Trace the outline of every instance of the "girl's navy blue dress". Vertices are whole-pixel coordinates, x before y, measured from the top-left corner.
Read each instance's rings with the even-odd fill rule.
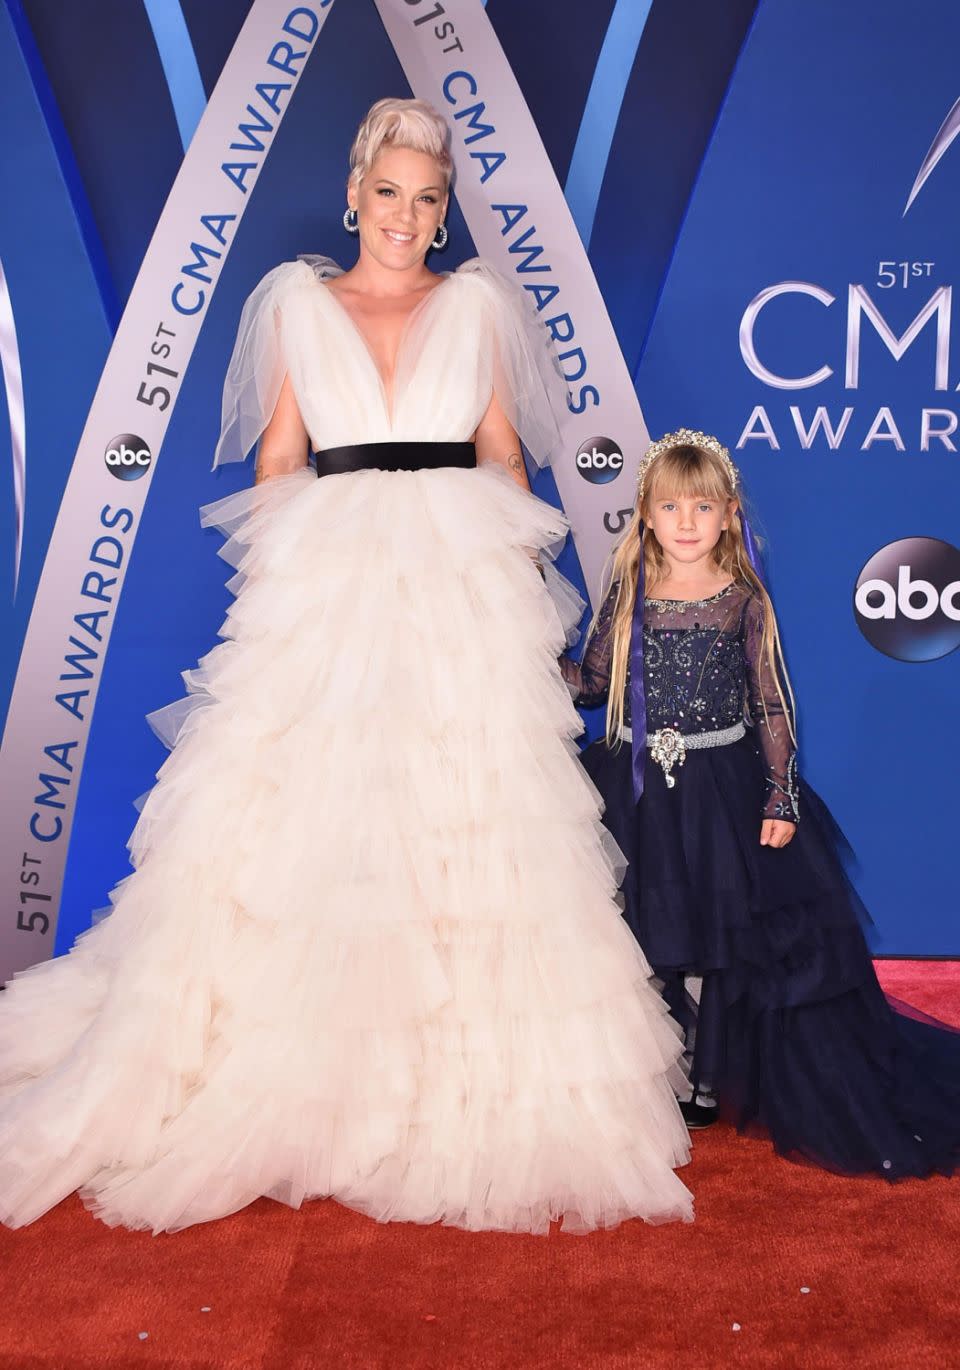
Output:
[[[779,1152],[846,1173],[877,1172],[889,1178],[952,1171],[960,1159],[960,1034],[894,1013],[877,982],[861,924],[867,919],[837,855],[843,839],[821,800],[797,778],[795,748],[771,672],[762,653],[762,605],[747,587],[732,585],[711,598],[694,602],[647,599],[644,616],[645,682],[649,737],[668,728],[688,738],[715,733],[714,745],[691,745],[669,776],[648,750],[643,798],[633,801],[630,742],[611,750],[603,739],[587,748],[582,759],[606,802],[605,822],[626,856],[625,917],[663,985],[672,1013],[687,1027],[694,1084],[715,1089],[723,1112],[741,1128],[764,1127]],[[616,585],[606,598],[580,668],[564,661],[565,675],[585,707],[607,700]],[[795,839],[783,849],[761,847],[758,836],[764,816],[799,821]],[[703,976],[698,1005],[684,989],[689,976]]]

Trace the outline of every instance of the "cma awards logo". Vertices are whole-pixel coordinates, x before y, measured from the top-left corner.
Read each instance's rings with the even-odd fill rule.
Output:
[[[611,439],[603,436],[593,436],[581,444],[576,453],[576,466],[580,476],[592,484],[606,484],[617,478],[623,468],[623,455],[618,444]]]
[[[106,467],[118,480],[129,481],[140,479],[148,470],[152,462],[152,454],[148,445],[141,437],[131,433],[122,433],[113,438],[106,448],[104,456]]]
[[[871,556],[858,577],[854,597],[854,613],[861,632],[872,645],[886,655],[905,662],[931,661],[945,656],[960,646],[960,551],[948,542],[928,537],[912,537],[889,544]]]
[[[861,338],[866,325],[896,362],[900,362],[921,334],[935,332],[935,352],[931,378],[935,393],[951,390],[951,327],[953,308],[953,285],[934,284],[939,269],[936,260],[878,260],[871,270],[872,282],[849,283],[846,293],[845,346],[842,354],[844,390],[857,392],[861,381]],[[839,407],[790,405],[782,417],[761,404],[753,409],[736,444],[739,449],[752,440],[765,441],[772,450],[780,450],[782,433],[792,427],[802,450],[809,450],[819,438],[832,451],[851,444],[866,452],[879,442],[900,453],[916,442],[921,452],[958,450],[953,437],[960,426],[960,414],[953,406],[924,405],[915,418],[906,418],[886,404],[862,416],[852,404]],[[826,383],[836,372],[822,355],[810,357],[812,365],[795,367],[800,374],[786,374],[764,349],[781,345],[784,338],[803,340],[808,307],[800,302],[804,297],[829,310],[838,297],[819,283],[796,279],[777,282],[760,291],[748,304],[739,323],[740,354],[749,371],[766,386],[779,391],[805,391]],[[956,101],[941,125],[922,162],[902,212],[905,217],[931,175],[960,133],[960,100]],[[912,292],[926,282],[934,288],[902,332],[891,326],[886,314],[903,315],[898,301],[891,312],[878,303],[882,291]],[[771,317],[760,322],[766,308],[786,296],[791,303],[777,307]],[[757,330],[766,339],[763,348],[757,346]]]
[[[780,450],[780,434],[785,423],[792,424],[801,449],[808,451],[821,433],[829,450],[838,450],[850,436],[862,452],[871,449],[875,443],[886,443],[899,452],[907,450],[903,434],[917,438],[922,453],[939,443],[937,450],[957,451],[952,436],[960,425],[960,416],[953,407],[923,406],[912,430],[906,428],[903,416],[884,404],[861,420],[853,405],[829,409],[824,404],[805,412],[797,405],[789,405],[789,420],[780,419],[764,405],[755,406],[735,445],[741,449],[749,440],[765,440],[772,450]],[[844,388],[857,392],[861,377],[861,337],[865,321],[871,327],[895,361],[900,361],[930,321],[935,320],[936,345],[932,379],[935,392],[950,389],[950,351],[953,286],[938,285],[902,333],[896,333],[866,286],[853,282],[847,289],[844,365]],[[783,296],[806,297],[829,309],[838,298],[820,285],[794,279],[768,286],[751,300],[742,316],[739,333],[741,355],[749,370],[768,387],[782,391],[799,391],[819,386],[834,376],[834,368],[826,363],[802,375],[782,375],[760,357],[754,334],[761,315],[771,302]],[[931,275],[936,262],[880,262],[877,266],[876,289],[891,289]],[[794,314],[777,321],[780,336],[794,336],[799,332]]]

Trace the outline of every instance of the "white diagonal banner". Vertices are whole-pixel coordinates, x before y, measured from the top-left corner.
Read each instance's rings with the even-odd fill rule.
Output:
[[[479,253],[524,287],[554,337],[570,390],[570,408],[561,425],[563,442],[552,467],[569,520],[590,594],[594,602],[613,536],[625,526],[622,511],[632,506],[636,465],[649,440],[639,402],[586,252],[529,109],[480,0],[374,0],[414,93],[434,105],[451,123],[456,174],[455,193]]]
[[[68,845],[89,729],[118,602],[155,463],[213,291],[266,156],[334,0],[295,5],[289,0],[254,0],[189,147],[151,239],[107,359],[73,463],[47,553],[24,642],[0,751],[0,980],[52,953]]]

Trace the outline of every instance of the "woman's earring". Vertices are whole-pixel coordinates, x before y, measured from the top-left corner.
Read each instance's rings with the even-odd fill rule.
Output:
[[[434,250],[440,251],[444,249],[447,243],[449,235],[445,224],[441,223],[438,227],[435,237],[431,245]]]
[[[346,230],[353,234],[358,233],[358,218],[357,211],[348,207],[343,216],[343,223]]]

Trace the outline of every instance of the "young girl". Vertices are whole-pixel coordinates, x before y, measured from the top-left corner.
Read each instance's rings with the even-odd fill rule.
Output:
[[[862,910],[836,856],[838,832],[823,804],[797,777],[794,717],[773,608],[762,581],[749,527],[740,513],[739,476],[726,449],[713,437],[682,429],[652,445],[640,466],[635,514],[613,556],[611,584],[591,631],[581,668],[564,661],[565,676],[583,706],[608,701],[606,738],[589,747],[582,757],[606,804],[605,822],[628,858],[624,915],[663,984],[666,1000],[686,1031],[693,1095],[682,1107],[690,1126],[706,1126],[721,1110],[740,1128],[761,1125],[780,1152],[847,1173],[876,1172],[889,1178],[953,1170],[960,1155],[960,1035],[894,1014],[878,985],[861,927]]]

